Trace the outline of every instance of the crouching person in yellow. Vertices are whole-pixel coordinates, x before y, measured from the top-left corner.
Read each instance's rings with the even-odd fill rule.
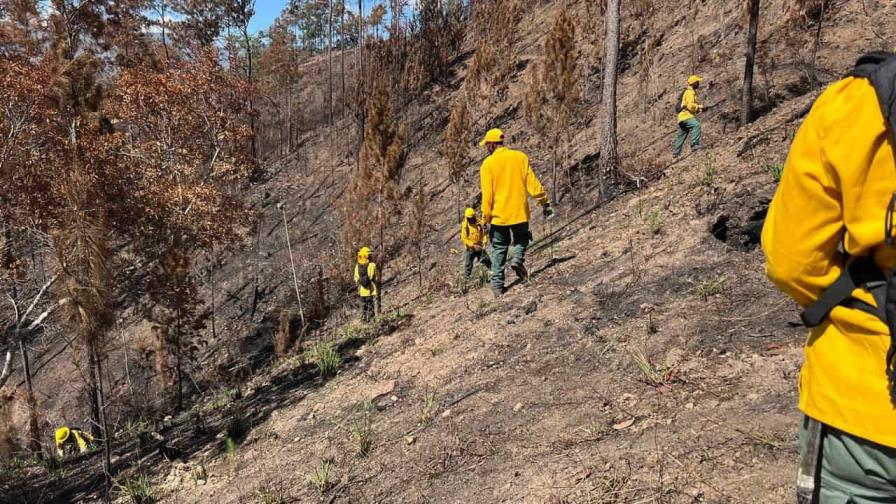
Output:
[[[86,432],[76,428],[63,427],[58,428],[55,432],[55,440],[56,450],[59,457],[63,457],[68,454],[81,453],[86,453],[90,448],[94,440],[93,436]]]
[[[851,76],[830,85],[818,99],[794,139],[779,186],[770,207],[762,235],[767,275],[803,307],[802,320],[810,329],[799,381],[799,407],[804,414],[800,436],[800,459],[797,484],[798,502],[828,504],[896,502],[896,399],[894,362],[896,317],[896,277],[889,277],[896,262],[893,216],[896,205],[896,165],[893,133],[896,129],[896,54],[874,53],[861,58]]]
[[[491,261],[486,251],[488,242],[487,235],[473,208],[466,208],[464,214],[464,219],[461,225],[460,236],[465,248],[464,253],[464,284],[463,288],[465,292],[475,263],[479,262],[487,268],[491,269]]]
[[[372,250],[368,247],[363,247],[358,251],[357,258],[357,262],[354,268],[354,280],[357,286],[362,308],[362,321],[369,322],[375,317],[375,305],[376,299],[379,294],[379,272],[376,264],[370,259]]]

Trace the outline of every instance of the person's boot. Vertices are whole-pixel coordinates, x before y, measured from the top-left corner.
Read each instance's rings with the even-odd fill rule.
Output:
[[[500,288],[493,286],[492,286],[491,290],[492,294],[495,299],[501,298],[504,293],[504,287]]]
[[[528,281],[529,275],[527,270],[524,265],[522,260],[516,258],[511,261],[510,266],[511,268],[522,281]]]

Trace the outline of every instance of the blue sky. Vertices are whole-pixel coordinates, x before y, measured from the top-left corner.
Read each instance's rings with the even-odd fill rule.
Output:
[[[256,13],[251,22],[251,29],[255,32],[269,28],[275,19],[282,11],[287,4],[289,0],[256,0],[255,8]]]
[[[253,32],[257,33],[261,30],[267,30],[274,22],[289,2],[289,0],[255,0],[255,15],[252,19],[251,28]],[[348,11],[357,12],[358,0],[346,0],[345,9]],[[370,0],[364,0],[364,10],[365,14],[369,14],[368,10],[370,5],[371,6],[376,4]],[[380,3],[385,3],[385,0],[380,0]],[[333,0],[334,3],[341,0]]]

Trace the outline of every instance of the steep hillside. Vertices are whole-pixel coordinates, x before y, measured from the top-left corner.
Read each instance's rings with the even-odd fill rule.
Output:
[[[549,175],[550,146],[539,139],[522,115],[527,70],[543,56],[543,38],[561,2],[532,2],[521,21],[508,92],[484,99],[472,112],[474,137],[490,127],[503,127],[515,146],[527,151],[555,201],[560,215],[550,223],[534,217],[530,285],[513,284],[504,298],[493,299],[487,288],[460,294],[456,205],[477,200],[479,151],[471,144],[464,183],[451,185],[438,147],[474,48],[454,61],[452,77],[412,100],[402,116],[409,134],[409,157],[402,188],[425,188],[430,196],[426,232],[419,255],[404,237],[405,225],[388,231],[407,243],[386,265],[384,316],[373,326],[361,326],[345,300],[351,298],[347,249],[341,237],[341,201],[355,168],[350,120],[306,134],[297,154],[269,165],[266,177],[249,189],[261,215],[258,234],[244,249],[224,251],[202,270],[206,305],[214,306],[215,334],[204,351],[194,385],[203,392],[201,404],[183,415],[124,432],[113,463],[128,476],[146,475],[162,502],[280,502],[264,498],[282,495],[285,502],[548,502],[791,502],[797,435],[796,385],[803,335],[794,305],[765,280],[757,236],[791,137],[824,84],[843,74],[861,52],[882,47],[883,19],[893,19],[894,7],[881,5],[873,20],[861,2],[829,2],[820,32],[812,17],[789,16],[788,1],[763,4],[757,77],[759,120],[737,129],[743,39],[741,1],[676,4],[638,1],[625,12],[619,110],[621,153],[630,182],[605,201],[596,194],[602,24],[583,2],[569,2],[579,38],[583,105],[561,173],[570,172],[575,185],[554,184]],[[295,307],[295,293],[282,223],[286,219],[303,281],[304,308],[319,318],[303,343],[307,350],[318,340],[333,342],[343,358],[336,376],[323,378],[308,352],[272,362],[272,339],[282,309]],[[96,499],[102,482],[95,454],[51,470],[23,468],[29,485],[10,485],[1,502],[71,502]],[[696,72],[708,79],[701,98],[713,107],[704,117],[705,149],[673,163],[669,151],[675,126],[669,111],[688,74]],[[132,392],[152,382],[149,328],[135,309],[122,324],[117,360],[132,363],[127,375],[108,377],[113,388],[139,408],[157,398]],[[35,377],[48,424],[75,420],[65,412],[78,406],[75,384],[60,383],[64,364],[54,361],[61,373],[46,372]],[[44,362],[60,349],[49,344],[37,361]],[[308,64],[307,75],[322,74],[320,60]]]

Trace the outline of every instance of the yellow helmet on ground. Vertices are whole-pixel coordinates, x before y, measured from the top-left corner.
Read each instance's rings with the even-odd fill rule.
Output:
[[[55,432],[55,441],[57,445],[61,445],[69,438],[70,434],[70,429],[67,427],[59,427]]]
[[[482,139],[479,144],[480,146],[484,146],[489,143],[504,143],[504,133],[499,128],[494,128],[487,131],[485,135]]]
[[[464,212],[465,219],[466,218],[470,218],[475,217],[475,210],[472,208],[466,208]]]
[[[371,254],[371,250],[370,248],[365,246],[358,250],[357,256],[359,260],[368,259]]]
[[[701,76],[695,75],[691,75],[688,79],[687,81],[688,85],[693,85],[693,84],[701,82],[703,80]]]

